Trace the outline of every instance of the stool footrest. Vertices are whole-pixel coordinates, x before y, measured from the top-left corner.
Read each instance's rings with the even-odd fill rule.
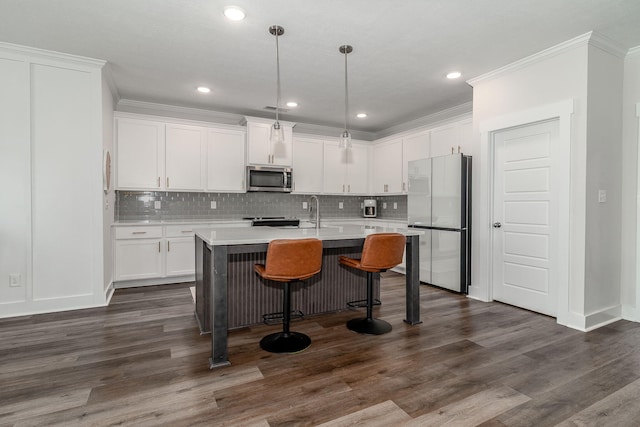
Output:
[[[268,313],[263,315],[263,323],[269,325],[273,325],[278,324],[282,322],[284,316],[284,312],[276,312],[272,313]],[[290,315],[290,320],[304,319],[304,313],[298,310],[293,310]]]
[[[350,301],[346,303],[348,307],[355,308],[367,307],[367,299],[363,299],[361,300]],[[381,301],[378,299],[374,299],[372,305],[381,305]]]

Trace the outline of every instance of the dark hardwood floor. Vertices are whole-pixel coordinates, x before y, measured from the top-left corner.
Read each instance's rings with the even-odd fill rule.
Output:
[[[386,272],[383,279],[382,305],[374,313],[393,324],[393,332],[382,336],[362,336],[347,330],[344,322],[363,313],[351,311],[313,317],[293,323],[291,328],[310,335],[313,345],[301,354],[273,355],[259,349],[259,338],[279,328],[275,326],[259,326],[230,332],[229,345],[230,366],[210,371],[207,364],[211,338],[198,335],[188,284],[117,290],[109,307],[0,320],[0,425],[28,425],[100,426],[113,425],[230,426],[477,426],[640,426],[640,324],[621,321],[586,334],[557,325],[554,319],[498,303],[482,303],[431,287],[421,286],[421,326],[404,325],[404,276]]]

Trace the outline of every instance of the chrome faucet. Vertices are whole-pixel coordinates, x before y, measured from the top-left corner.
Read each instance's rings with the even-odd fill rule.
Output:
[[[310,201],[315,201],[315,221],[311,221],[315,223],[315,228],[318,229],[320,228],[320,218],[319,205],[319,201],[318,196],[315,195],[311,196]],[[314,214],[314,210],[312,205],[310,205],[310,214]]]

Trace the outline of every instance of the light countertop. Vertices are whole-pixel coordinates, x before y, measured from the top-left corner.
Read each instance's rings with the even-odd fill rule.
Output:
[[[424,231],[403,227],[386,227],[351,225],[342,226],[324,226],[320,229],[310,228],[247,227],[219,228],[195,228],[194,233],[210,246],[223,245],[234,245],[267,243],[275,239],[292,239],[315,238],[322,240],[340,240],[364,238],[370,234],[389,232],[395,232],[408,236],[423,235]]]

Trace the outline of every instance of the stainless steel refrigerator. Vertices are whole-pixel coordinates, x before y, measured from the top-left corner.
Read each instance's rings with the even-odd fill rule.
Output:
[[[409,180],[408,207],[408,223],[410,227],[422,229],[427,233],[420,237],[420,281],[429,284],[466,294],[470,285],[471,249],[471,157],[460,154],[453,154],[445,156],[422,159],[408,162]]]

